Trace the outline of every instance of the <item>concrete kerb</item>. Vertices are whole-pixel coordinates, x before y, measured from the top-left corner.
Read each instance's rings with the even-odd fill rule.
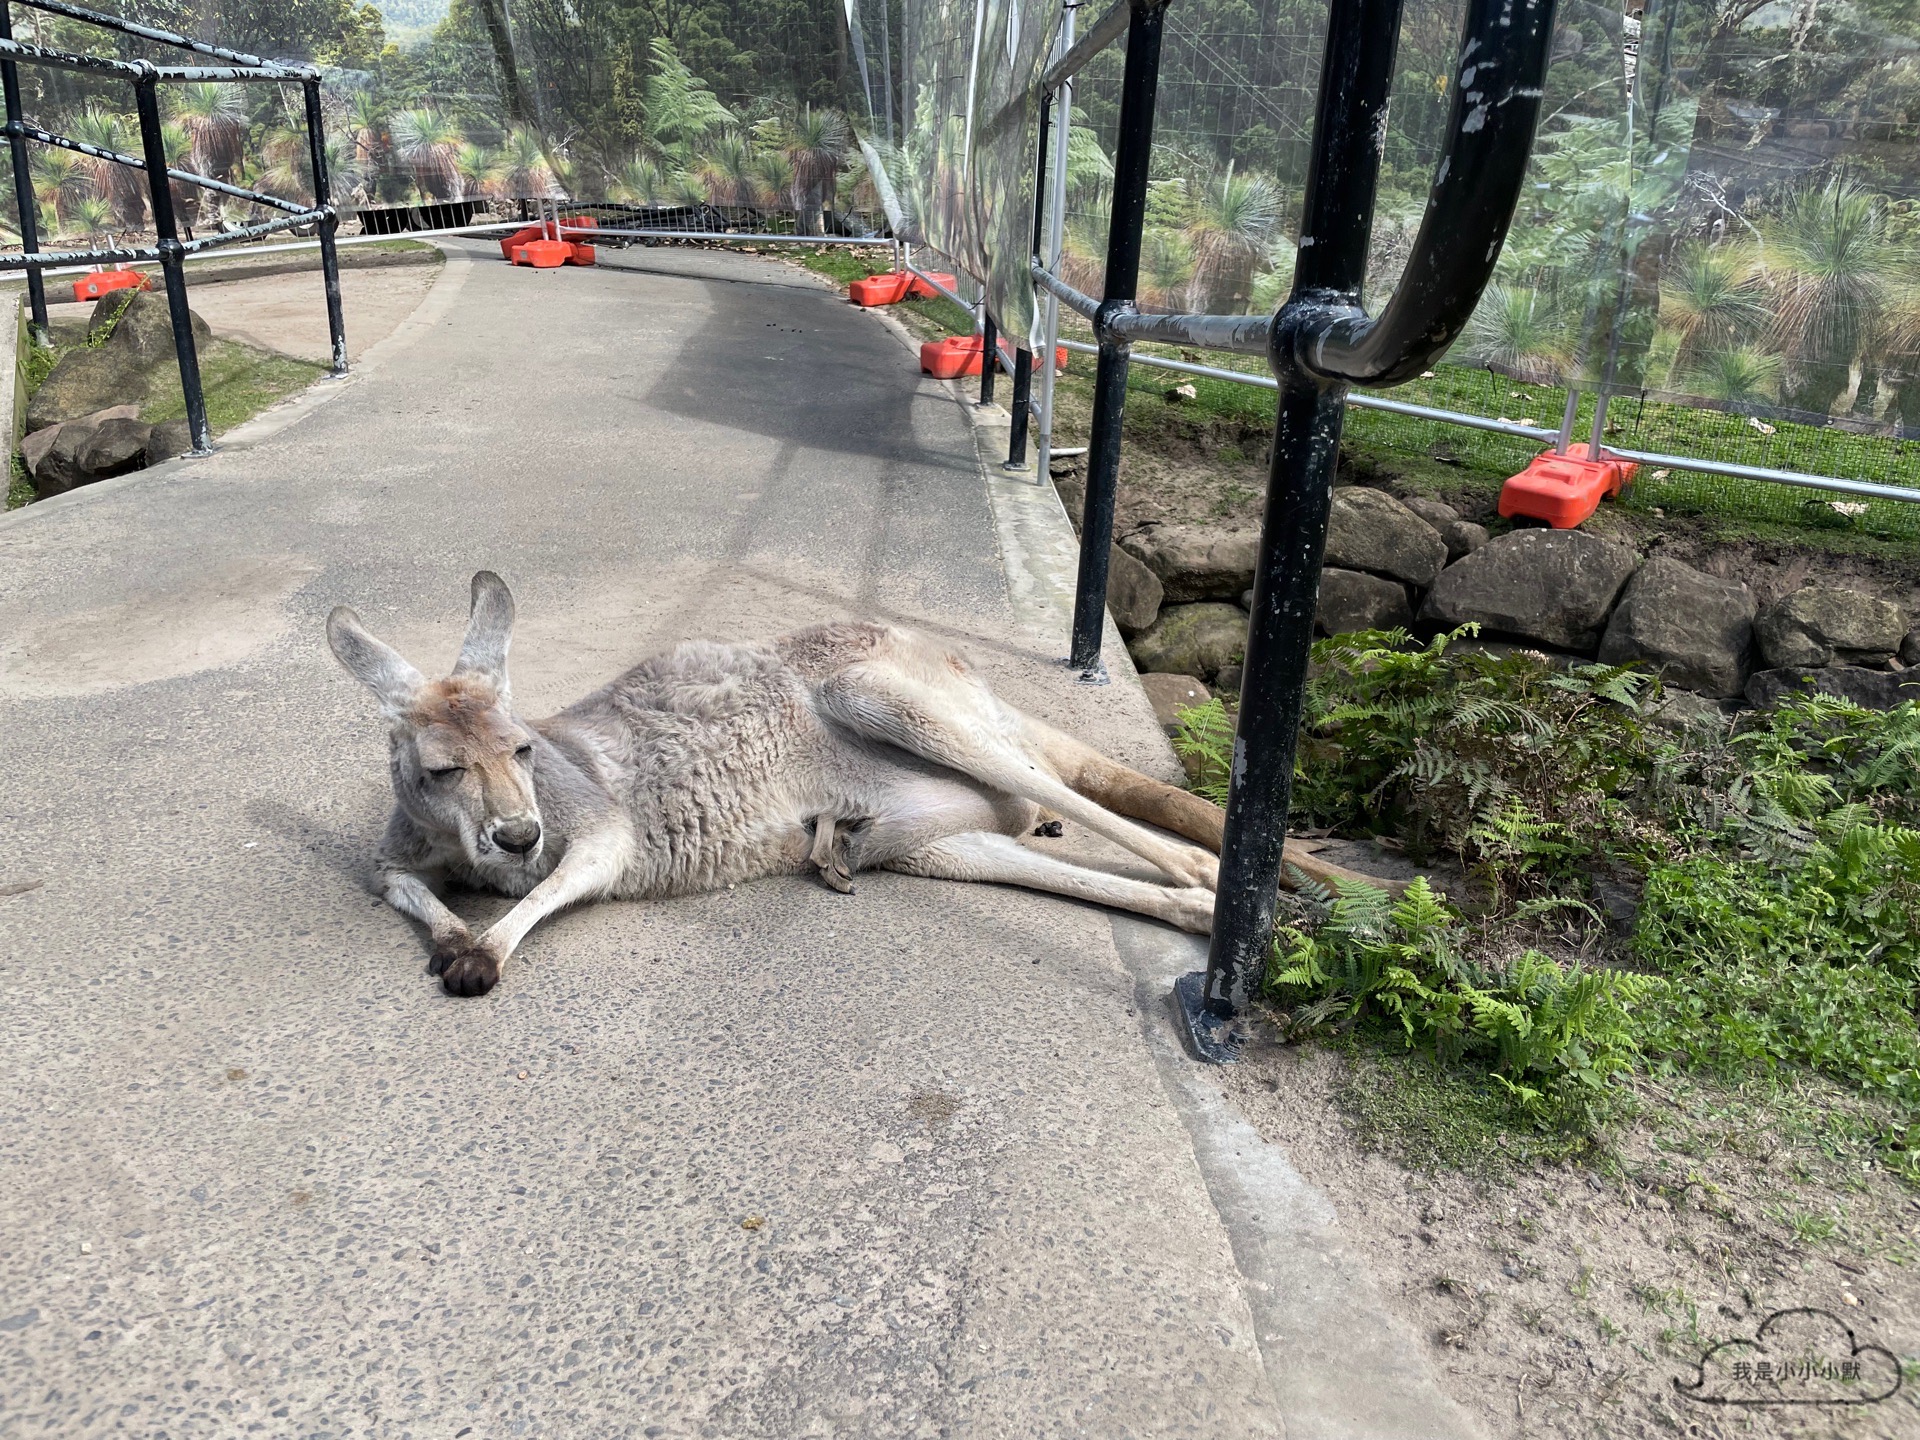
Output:
[[[1479,1424],[1441,1390],[1417,1338],[1396,1325],[1328,1196],[1301,1177],[1283,1147],[1263,1140],[1183,1048],[1171,994],[1176,977],[1206,965],[1205,941],[1117,913],[1111,918],[1116,949],[1133,976],[1142,1032],[1165,1091],[1187,1128],[1199,1169],[1232,1247],[1269,1383],[1292,1440],[1376,1440],[1382,1436],[1418,1436],[1425,1440],[1485,1440]],[[977,463],[990,497],[1001,556],[1017,612],[1025,624],[1055,640],[1064,656],[1076,585],[1079,544],[1057,492],[1046,477],[1003,469],[1010,415],[998,406],[978,406],[974,386],[962,381],[939,382],[972,417]],[[1105,620],[1102,657],[1111,681],[1111,701],[1151,716],[1151,706],[1112,617]],[[917,344],[900,323],[886,316],[901,339],[917,354]],[[1167,769],[1177,773],[1178,763],[1163,738]]]

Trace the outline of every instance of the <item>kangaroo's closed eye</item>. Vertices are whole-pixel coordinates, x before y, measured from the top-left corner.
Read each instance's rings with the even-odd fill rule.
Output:
[[[464,767],[456,766],[429,768],[426,773],[431,777],[438,780],[445,780],[457,777],[465,773]]]
[[[533,751],[531,744],[522,744],[515,752],[516,757],[522,759],[527,759],[532,757]]]

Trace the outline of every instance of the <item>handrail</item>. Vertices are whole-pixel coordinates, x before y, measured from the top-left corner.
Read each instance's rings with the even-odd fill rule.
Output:
[[[105,28],[226,61],[234,65],[259,70],[274,70],[284,72],[285,78],[303,80],[320,78],[317,67],[272,61],[193,39],[185,35],[139,24],[121,17],[109,15],[57,0],[12,0],[23,6],[79,20]]]
[[[143,159],[49,132],[23,121],[9,122],[0,127],[0,134],[22,136],[39,142],[143,171],[147,168]],[[310,214],[307,207],[262,192],[251,190],[187,171],[169,167],[166,173],[170,179],[294,214]]]
[[[1275,365],[1295,366],[1324,380],[1371,386],[1395,385],[1415,377],[1459,337],[1491,277],[1518,202],[1541,104],[1544,71],[1552,34],[1553,0],[1470,0],[1441,160],[1410,258],[1385,310],[1375,318],[1362,308],[1360,291],[1373,198],[1369,181],[1365,207],[1314,216],[1315,204],[1344,206],[1353,163],[1365,161],[1370,176],[1378,163],[1378,136],[1346,134],[1332,152],[1318,152],[1308,182],[1308,222],[1303,228],[1294,291],[1276,319],[1272,352]],[[1349,14],[1379,6],[1399,11],[1395,0],[1362,0]],[[1359,269],[1343,265],[1342,250],[1357,257]],[[1337,28],[1347,6],[1334,6]],[[1391,56],[1380,70],[1391,76]],[[1342,245],[1357,232],[1361,243]]]
[[[1036,260],[1030,263],[1030,273],[1035,282],[1069,307],[1091,322],[1097,317],[1103,301],[1079,291],[1048,271]]]
[[[1041,94],[1051,93],[1083,69],[1094,57],[1117,41],[1127,28],[1136,0],[1116,0],[1073,45],[1042,74],[1037,88]]]

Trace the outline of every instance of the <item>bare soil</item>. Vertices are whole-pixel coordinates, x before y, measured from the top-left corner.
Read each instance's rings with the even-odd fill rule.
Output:
[[[1793,1095],[1733,1093],[1690,1083],[1646,1087],[1640,1115],[1596,1157],[1544,1162],[1494,1149],[1462,1170],[1421,1163],[1424,1137],[1366,1099],[1409,1059],[1267,1041],[1223,1074],[1230,1096],[1262,1134],[1285,1148],[1304,1176],[1327,1192],[1406,1330],[1421,1337],[1443,1386],[1497,1437],[1888,1437],[1920,1437],[1920,1194],[1827,1132],[1822,1119],[1847,1102],[1836,1090],[1797,1084]],[[1752,1335],[1770,1313],[1807,1305],[1839,1317],[1864,1345],[1884,1345],[1906,1362],[1906,1384],[1889,1400],[1861,1406],[1709,1406],[1682,1395],[1673,1382],[1698,1379],[1700,1358],[1715,1343]]]

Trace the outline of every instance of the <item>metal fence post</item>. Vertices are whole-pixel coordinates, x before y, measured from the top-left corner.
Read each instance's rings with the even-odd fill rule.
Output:
[[[1017,345],[1013,354],[1012,379],[1011,423],[1008,456],[1004,468],[1015,471],[1025,471],[1031,398],[1032,351]]]
[[[1459,334],[1492,273],[1522,184],[1550,45],[1553,0],[1469,0],[1463,49],[1479,82],[1470,97],[1458,86],[1450,110],[1450,137],[1403,282],[1379,317],[1369,316],[1361,306],[1384,123],[1404,0],[1349,0],[1331,7],[1293,288],[1270,327],[1269,358],[1279,389],[1269,488],[1257,563],[1208,968],[1179,978],[1174,990],[1196,1055],[1217,1062],[1234,1059],[1239,1044],[1231,1022],[1261,989],[1270,952],[1317,597],[1347,391],[1354,384],[1389,386],[1410,379]]]
[[[28,254],[39,253],[37,205],[32,183],[26,139],[14,129],[24,121],[17,64],[12,58],[0,59],[0,88],[4,88],[4,102],[18,219],[23,251]],[[38,265],[28,265],[26,269],[32,332],[39,343],[47,343],[50,337],[43,275]],[[0,38],[12,40],[10,2],[0,0]]]
[[[150,73],[135,82],[136,104],[152,207],[193,452],[201,456],[211,453],[211,440],[182,265],[183,250],[178,238],[154,78]]]
[[[1036,253],[1043,267],[1054,274],[1058,271],[1063,239],[1067,150],[1072,111],[1072,82],[1069,76],[1046,101],[1053,149],[1053,171],[1042,196],[1037,194]],[[1049,481],[1051,469],[1059,309],[1059,299],[1050,290],[1045,294],[1042,330],[1039,423],[1036,447],[1040,482]],[[1053,56],[1056,61],[1074,45],[1076,6],[1064,7]]]
[[[1123,75],[1103,297],[1092,326],[1099,346],[1090,432],[1085,501],[1069,664],[1090,681],[1105,682],[1100,656],[1131,344],[1112,330],[1114,316],[1135,311],[1163,24],[1167,0],[1132,0]]]
[[[994,318],[986,308],[983,295],[981,310],[983,323],[982,336],[982,361],[979,405],[986,406],[995,402],[995,384],[998,368],[998,331]]]
[[[318,227],[324,287],[332,349],[332,371],[336,376],[347,372],[348,364],[336,240],[338,217],[330,213],[320,220]],[[330,205],[330,180],[325,149],[324,119],[321,104],[319,80],[304,81],[303,87],[316,209],[327,210]]]

